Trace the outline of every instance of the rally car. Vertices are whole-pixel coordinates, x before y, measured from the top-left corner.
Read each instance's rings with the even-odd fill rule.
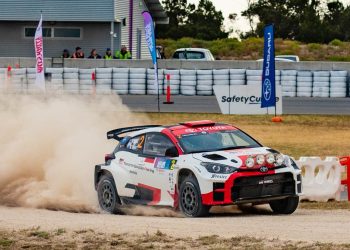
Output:
[[[102,209],[110,213],[119,213],[121,206],[132,204],[178,207],[184,215],[190,217],[206,216],[211,206],[251,203],[252,204],[269,204],[274,213],[283,214],[291,214],[296,210],[301,192],[301,171],[291,158],[261,144],[241,130],[234,126],[206,120],[200,121],[186,122],[171,126],[149,125],[116,129],[107,133],[107,138],[120,141],[112,153],[105,156],[105,164],[95,165],[95,187],[97,191],[99,203]],[[128,134],[122,138],[121,134]]]

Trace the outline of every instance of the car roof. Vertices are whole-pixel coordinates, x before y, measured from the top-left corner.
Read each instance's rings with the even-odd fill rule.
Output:
[[[132,137],[147,133],[154,132],[161,132],[165,129],[169,130],[176,136],[193,133],[202,132],[211,132],[215,131],[232,130],[237,130],[238,128],[234,126],[228,124],[218,123],[215,122],[210,120],[202,120],[198,121],[190,121],[168,126],[162,126],[151,128],[143,129],[135,132],[129,133],[129,136]]]
[[[203,48],[180,48],[175,51],[175,52],[188,51],[192,51],[203,52],[207,52],[210,50]]]

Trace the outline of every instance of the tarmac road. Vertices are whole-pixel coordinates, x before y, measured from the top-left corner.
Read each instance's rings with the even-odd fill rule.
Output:
[[[304,98],[300,97],[296,98],[283,97],[283,114],[312,114],[335,115],[350,115],[350,98]],[[170,105],[162,104],[165,100],[165,96],[160,96],[160,108],[161,112],[180,112],[203,113],[220,113],[220,109],[215,97],[216,96],[173,96],[174,104]],[[147,112],[157,112],[158,108],[157,103],[157,96],[147,95],[124,95],[126,96],[121,96],[123,103],[129,107],[132,111]]]

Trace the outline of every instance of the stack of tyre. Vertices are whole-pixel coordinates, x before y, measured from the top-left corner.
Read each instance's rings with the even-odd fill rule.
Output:
[[[112,73],[113,71],[112,80],[112,91],[120,95],[123,95],[128,94],[129,88],[129,68],[113,68]]]
[[[180,70],[170,70],[166,69],[162,72],[164,72],[164,79],[165,77],[164,84],[164,90],[165,90],[167,85],[167,81],[166,78],[168,74],[170,78],[170,85],[171,93],[172,95],[176,95],[180,94]]]
[[[111,68],[96,68],[96,94],[111,94],[112,88],[112,73],[113,69]]]
[[[298,71],[297,74],[297,96],[300,97],[311,97],[312,95],[313,78],[312,74],[313,75],[311,71]]]
[[[79,69],[77,68],[64,68],[63,73],[63,79],[64,83],[63,88],[65,93],[74,94],[79,94]]]
[[[46,68],[46,74],[47,72],[50,76],[46,82],[46,91],[54,93],[59,93],[63,91],[64,84],[63,75],[64,69],[62,68]]]
[[[230,81],[229,77],[230,77],[229,73],[229,69],[214,69],[213,72],[213,85],[216,86],[228,86],[230,85]]]
[[[3,92],[6,88],[7,87],[6,84],[6,79],[7,69],[3,68],[0,68],[0,92]]]
[[[26,71],[27,72],[26,75],[27,89],[27,93],[31,93],[29,94],[35,93],[39,93],[43,91],[39,89],[38,88],[35,84],[36,82],[36,68],[27,68]],[[24,85],[22,85],[22,91],[25,89]]]
[[[261,84],[262,78],[262,70],[246,70],[246,73],[247,85]]]
[[[295,70],[282,70],[281,73],[281,78],[282,92],[282,96],[290,97],[294,97],[296,96],[297,86],[297,71]]]
[[[27,70],[26,68],[17,68],[11,70],[11,76],[8,82],[8,89],[10,93],[25,93],[27,88],[27,78],[26,74]]]
[[[314,71],[313,74],[313,91],[312,96],[315,97],[329,97],[330,87],[330,72],[328,71]]]
[[[209,95],[213,95],[213,71],[211,70],[197,70],[197,95],[207,96]]]
[[[163,75],[164,70],[162,69],[158,69],[158,90],[155,82],[155,70],[153,69],[147,69],[147,94],[153,95],[157,95],[159,89],[159,94],[163,94],[163,90],[164,74]]]
[[[94,73],[96,77],[95,69],[79,69],[79,90],[80,94],[92,94],[94,91],[94,86],[95,82],[93,79],[93,75]]]
[[[146,73],[146,69],[144,68],[130,68],[129,77],[129,94],[136,95],[142,95],[146,94],[146,83],[147,85],[146,78],[147,80]]]
[[[347,71],[331,71],[330,74],[330,97],[346,97],[347,89]]]
[[[230,77],[229,75],[230,81],[230,85],[245,85],[246,83],[246,70],[244,69],[230,69],[229,71]]]
[[[180,93],[183,95],[196,95],[197,76],[196,71],[197,70],[193,70],[181,69],[180,72],[180,83],[181,81],[180,88]]]

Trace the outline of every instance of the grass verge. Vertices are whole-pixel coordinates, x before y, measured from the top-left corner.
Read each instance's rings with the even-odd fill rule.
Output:
[[[0,249],[17,249],[21,248],[34,249],[350,249],[350,244],[333,244],[316,242],[312,243],[307,242],[283,241],[279,239],[266,239],[244,236],[236,236],[229,238],[223,238],[216,235],[211,235],[194,238],[189,237],[183,238],[176,238],[159,231],[152,234],[146,233],[142,235],[124,234],[115,234],[109,235],[101,233],[97,233],[92,230],[87,230],[83,233],[69,232],[65,232],[60,235],[55,234],[58,230],[51,232],[47,232],[52,236],[44,241],[37,238],[33,238],[29,235],[38,231],[24,230],[21,231],[0,231]]]

